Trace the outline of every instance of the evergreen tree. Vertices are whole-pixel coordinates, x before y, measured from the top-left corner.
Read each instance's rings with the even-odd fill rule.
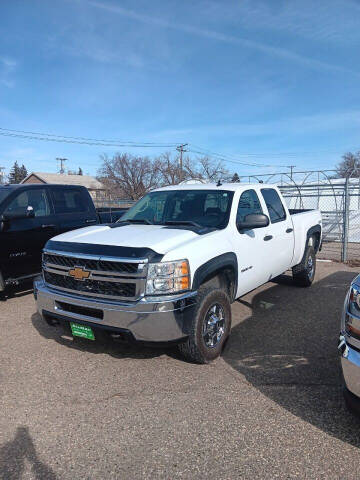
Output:
[[[20,168],[17,162],[16,160],[13,166],[10,171],[9,178],[9,183],[12,184],[19,184],[27,175],[27,170],[25,166],[23,164]]]
[[[27,177],[28,173],[26,168],[23,163],[20,169],[20,181],[24,180]]]
[[[9,183],[11,184],[15,184],[19,183],[20,172],[20,168],[17,162],[16,160],[13,166],[10,171],[9,176]]]
[[[231,181],[232,183],[236,183],[240,182],[240,179],[237,173],[235,172],[233,176]]]

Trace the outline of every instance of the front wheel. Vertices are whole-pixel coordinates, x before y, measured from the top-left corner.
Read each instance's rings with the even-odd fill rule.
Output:
[[[303,260],[300,264],[295,266],[292,270],[293,274],[293,278],[296,284],[302,287],[309,287],[312,283],[314,279],[316,270],[316,258],[315,251],[313,247],[309,245],[307,248],[306,253]]]
[[[220,355],[225,342],[230,332],[231,326],[231,308],[229,299],[226,293],[222,289],[200,288],[198,293],[196,309],[193,318],[191,322],[189,335],[186,341],[179,345],[180,352],[190,361],[202,364],[208,363],[215,359]]]

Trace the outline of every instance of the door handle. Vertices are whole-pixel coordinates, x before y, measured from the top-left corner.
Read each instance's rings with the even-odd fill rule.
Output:
[[[293,230],[293,228],[288,228],[287,230],[286,228],[286,233],[291,233]]]
[[[87,218],[86,223],[94,223],[97,221],[94,219],[88,219]]]
[[[272,239],[274,237],[271,235],[267,235],[264,237],[264,241],[268,241]]]
[[[44,229],[47,228],[54,228],[57,226],[54,224],[44,224],[40,226]]]

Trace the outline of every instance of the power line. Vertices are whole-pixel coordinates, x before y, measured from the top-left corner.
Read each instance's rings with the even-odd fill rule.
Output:
[[[162,147],[173,148],[180,144],[178,143],[144,142],[126,141],[98,139],[95,139],[83,137],[71,137],[42,133],[5,129],[0,127],[0,135],[2,136],[27,139],[73,144],[118,147],[124,147],[157,148]]]
[[[93,139],[85,137],[70,137],[57,135],[53,134],[24,131],[22,130],[13,130],[0,127],[0,136],[3,136],[15,138],[22,138],[32,140],[36,140],[72,144],[97,146],[118,147],[158,148],[179,148],[179,144],[167,143],[169,144],[160,143],[142,142],[144,143],[128,142],[115,143],[117,140],[107,140]],[[226,155],[219,154],[201,149],[204,151],[188,150],[189,151],[203,155],[206,154],[216,157],[227,162],[256,167],[279,167],[284,165],[269,165],[237,161],[226,158]],[[186,150],[178,150],[182,161],[182,154]],[[189,144],[180,144],[184,147]]]
[[[242,156],[247,157],[274,157],[287,156],[285,157],[294,156],[312,155],[323,154],[339,154],[343,153],[343,150],[318,150],[320,151],[294,152],[274,152],[264,153],[266,152],[256,153],[252,152],[246,153],[239,153],[235,155],[224,154],[223,156],[229,157],[233,157],[237,158]],[[201,150],[210,151],[208,150],[196,145],[190,144],[194,147]],[[353,147],[348,150],[358,150],[359,147]]]
[[[284,167],[289,168],[288,166],[284,165],[262,164],[258,163],[241,161],[228,158],[226,155],[219,154],[214,152],[206,151],[193,150],[189,149],[189,153],[190,152],[202,155],[207,155],[211,157],[217,158],[219,160],[223,160],[223,161],[231,163],[245,166],[262,167],[273,167],[277,168],[280,167]]]
[[[182,161],[182,153],[186,151],[180,148],[187,146],[188,144],[171,143],[151,142],[146,142],[124,141],[108,139],[100,139],[85,137],[67,136],[48,133],[44,133],[10,129],[0,127],[0,136],[25,139],[72,144],[107,147],[153,148],[176,148],[180,153],[180,161]],[[257,158],[274,156],[278,157],[282,156],[293,157],[310,154],[314,155],[314,152],[299,152],[259,153],[242,153],[235,155],[217,153],[193,144],[190,144],[194,149],[185,150],[193,153],[203,155],[207,155],[222,161],[245,166],[268,168],[274,168],[283,167],[292,169],[294,166],[289,165],[269,164],[240,160],[241,157],[252,158]],[[334,152],[325,151],[321,153],[340,153]]]

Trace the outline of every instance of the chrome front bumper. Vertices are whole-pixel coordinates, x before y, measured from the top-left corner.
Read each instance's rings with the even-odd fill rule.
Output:
[[[347,325],[350,321],[356,328],[360,328],[360,318],[351,313],[348,309],[349,299],[349,291],[344,302],[344,306],[341,319],[341,330],[338,347],[341,357],[341,362],[344,380],[347,388],[351,393],[360,398],[360,340],[349,334],[347,330]]]
[[[190,319],[193,314],[197,292],[188,292],[182,295],[162,297],[143,298],[136,302],[121,302],[107,301],[100,299],[90,299],[79,296],[57,291],[45,285],[44,281],[39,279],[34,282],[34,293],[39,314],[47,318],[62,318],[63,320],[84,322],[95,327],[110,329],[124,329],[131,333],[135,340],[150,342],[164,342],[180,340],[188,335]],[[84,310],[84,314],[70,312],[73,305],[78,312],[83,307],[89,311]],[[91,309],[101,313],[102,318],[94,318],[91,313]]]
[[[341,349],[341,362],[343,374],[346,386],[349,391],[358,397],[360,397],[360,352],[353,348],[345,341]],[[340,343],[345,340],[341,340],[345,337],[340,336]]]

